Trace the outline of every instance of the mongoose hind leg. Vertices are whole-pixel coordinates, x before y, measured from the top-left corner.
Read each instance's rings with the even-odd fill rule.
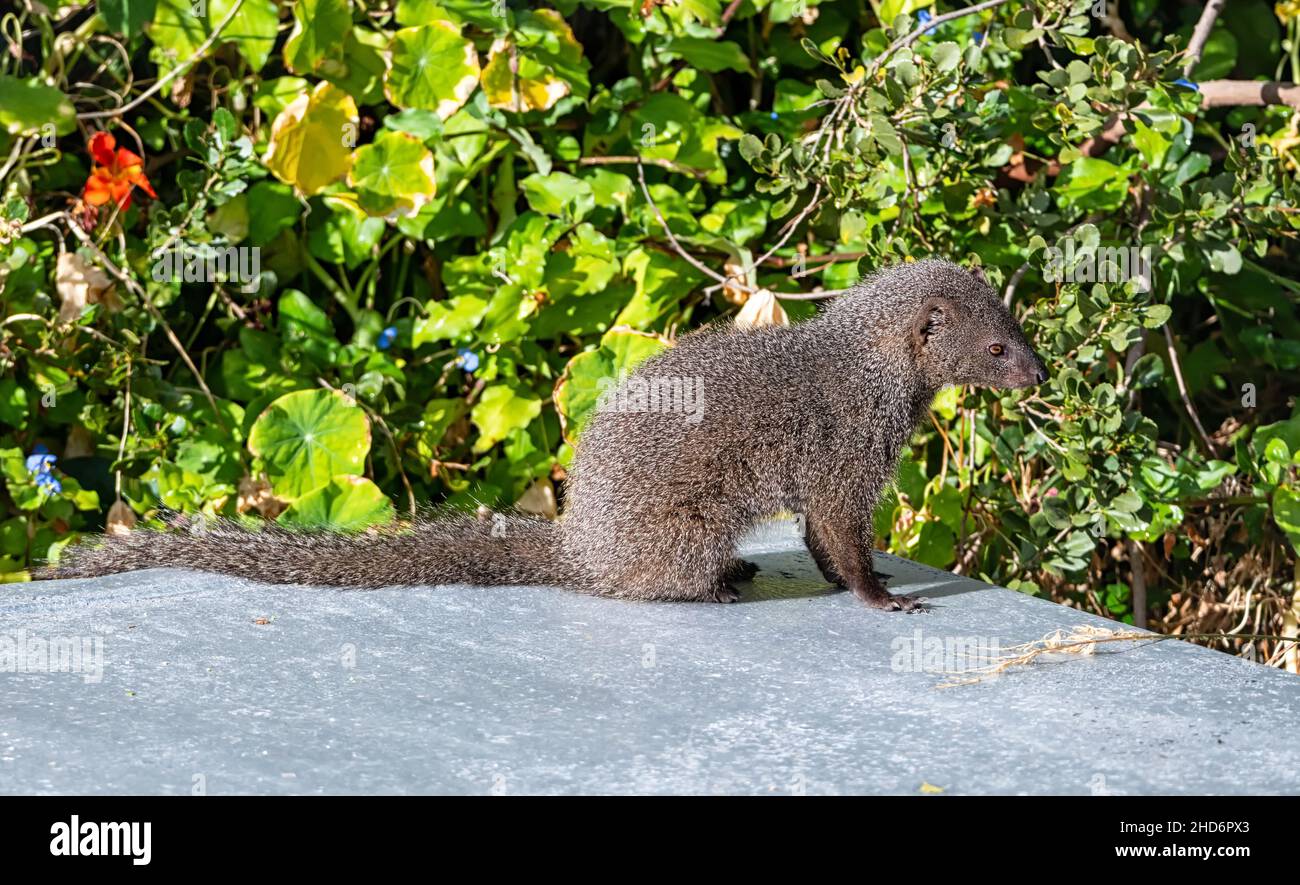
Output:
[[[727,572],[727,561],[716,556],[710,556],[708,550],[702,549],[695,551],[695,556],[678,553],[678,557],[666,562],[661,550],[640,550],[641,555],[627,560],[628,568],[610,583],[609,595],[653,601],[708,602],[720,602],[729,603],[738,601],[740,594],[732,584],[733,578]]]

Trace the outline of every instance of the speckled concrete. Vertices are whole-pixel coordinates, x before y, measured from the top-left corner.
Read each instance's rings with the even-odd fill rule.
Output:
[[[28,655],[24,672],[0,672],[0,793],[33,793],[855,793],[917,793],[925,783],[952,793],[1300,793],[1300,678],[1175,641],[1032,666],[986,683],[938,690],[942,670],[970,663],[933,655],[941,640],[1007,646],[1080,624],[1113,624],[1077,611],[884,556],[877,562],[895,592],[920,592],[934,603],[924,616],[874,612],[824,585],[794,535],[768,529],[749,556],[764,569],[737,605],[627,603],[538,588],[429,588],[359,592],[262,586],[217,576],[162,570],[91,580],[0,587],[0,669],[14,669],[14,642],[71,637],[91,642],[80,672],[47,672]],[[96,680],[95,647],[102,649],[102,672]]]

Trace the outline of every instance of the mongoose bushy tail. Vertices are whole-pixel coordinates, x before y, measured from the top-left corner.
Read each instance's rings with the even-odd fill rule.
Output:
[[[754,523],[786,511],[801,516],[806,542],[823,575],[876,609],[915,610],[918,600],[890,595],[872,568],[872,517],[882,490],[891,481],[899,455],[938,391],[949,384],[1020,388],[1046,380],[1045,367],[998,296],[977,274],[943,260],[924,260],[891,266],[868,277],[812,319],[792,325],[746,329],[717,325],[686,335],[621,381],[601,402],[583,430],[566,486],[565,509],[557,523],[523,517],[449,517],[404,528],[353,535],[296,532],[272,525],[258,532],[220,521],[197,533],[139,531],[68,549],[51,577],[74,577],[160,566],[204,569],[276,582],[362,587],[451,584],[547,584],[611,597],[729,602],[738,598],[733,583],[747,574],[746,564],[734,559],[735,543]]]
[[[273,583],[369,588],[397,585],[478,584],[569,584],[576,577],[560,560],[557,525],[544,519],[494,514],[489,521],[467,515],[418,520],[411,526],[356,534],[290,529],[271,523],[254,529],[228,519],[183,519],[183,525],[168,531],[139,530],[102,537],[96,545],[82,544],[66,549],[52,577],[87,577],[163,566],[216,572]]]

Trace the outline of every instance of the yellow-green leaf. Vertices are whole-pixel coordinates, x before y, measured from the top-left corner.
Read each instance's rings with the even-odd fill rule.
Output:
[[[357,107],[351,96],[327,82],[322,82],[309,94],[301,95],[287,106],[275,119],[264,162],[268,169],[285,183],[293,185],[303,195],[310,196],[347,174],[352,165],[353,153],[349,144],[354,141],[359,121]]]
[[[516,28],[509,37],[500,37],[492,44],[488,62],[483,71],[483,84],[490,106],[512,111],[547,110],[570,93],[585,96],[589,88],[587,76],[588,63],[568,23],[554,10],[543,9],[520,14]]]
[[[385,90],[390,102],[402,108],[419,108],[436,111],[441,119],[446,120],[464,105],[478,84],[480,75],[479,59],[472,42],[462,37],[459,26],[447,21],[436,21],[430,24],[396,31],[390,44],[391,63],[386,76]]]
[[[385,129],[377,135],[373,143],[357,149],[348,184],[357,191],[359,204],[367,214],[392,219],[415,214],[435,196],[434,155],[418,138],[405,133]]]

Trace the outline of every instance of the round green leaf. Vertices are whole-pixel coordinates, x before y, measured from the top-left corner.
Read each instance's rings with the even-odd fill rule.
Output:
[[[390,44],[391,64],[386,77],[385,91],[390,101],[401,108],[421,108],[436,111],[444,121],[461,108],[478,85],[480,73],[479,59],[472,42],[462,37],[458,26],[448,21],[436,21],[429,24],[397,31]]]
[[[321,486],[340,474],[361,474],[370,445],[369,423],[361,409],[339,391],[304,390],[285,394],[274,401],[257,419],[251,431],[248,444],[251,452],[263,460],[277,495],[290,500],[296,499]]]
[[[521,184],[525,197],[533,209],[544,214],[565,217],[575,221],[580,220],[595,207],[594,193],[590,184],[567,173],[555,171],[547,175],[533,174],[524,179]]]
[[[380,132],[373,143],[358,149],[348,179],[349,185],[357,191],[359,205],[371,216],[382,216],[390,219],[414,215],[433,198],[436,190],[433,154],[419,139],[406,133],[386,130]]]
[[[417,348],[426,343],[443,340],[454,340],[464,338],[477,326],[487,311],[490,303],[473,295],[466,294],[442,301],[430,301],[427,306],[428,316],[419,318],[413,325],[412,347]]]
[[[372,481],[359,476],[341,475],[333,478],[326,484],[305,494],[281,514],[278,521],[287,525],[302,528],[326,528],[336,531],[357,531],[391,522],[394,516],[394,505]]]
[[[1287,486],[1281,486],[1274,492],[1273,503],[1274,518],[1279,527],[1283,530],[1294,549],[1300,550],[1300,490]]]

